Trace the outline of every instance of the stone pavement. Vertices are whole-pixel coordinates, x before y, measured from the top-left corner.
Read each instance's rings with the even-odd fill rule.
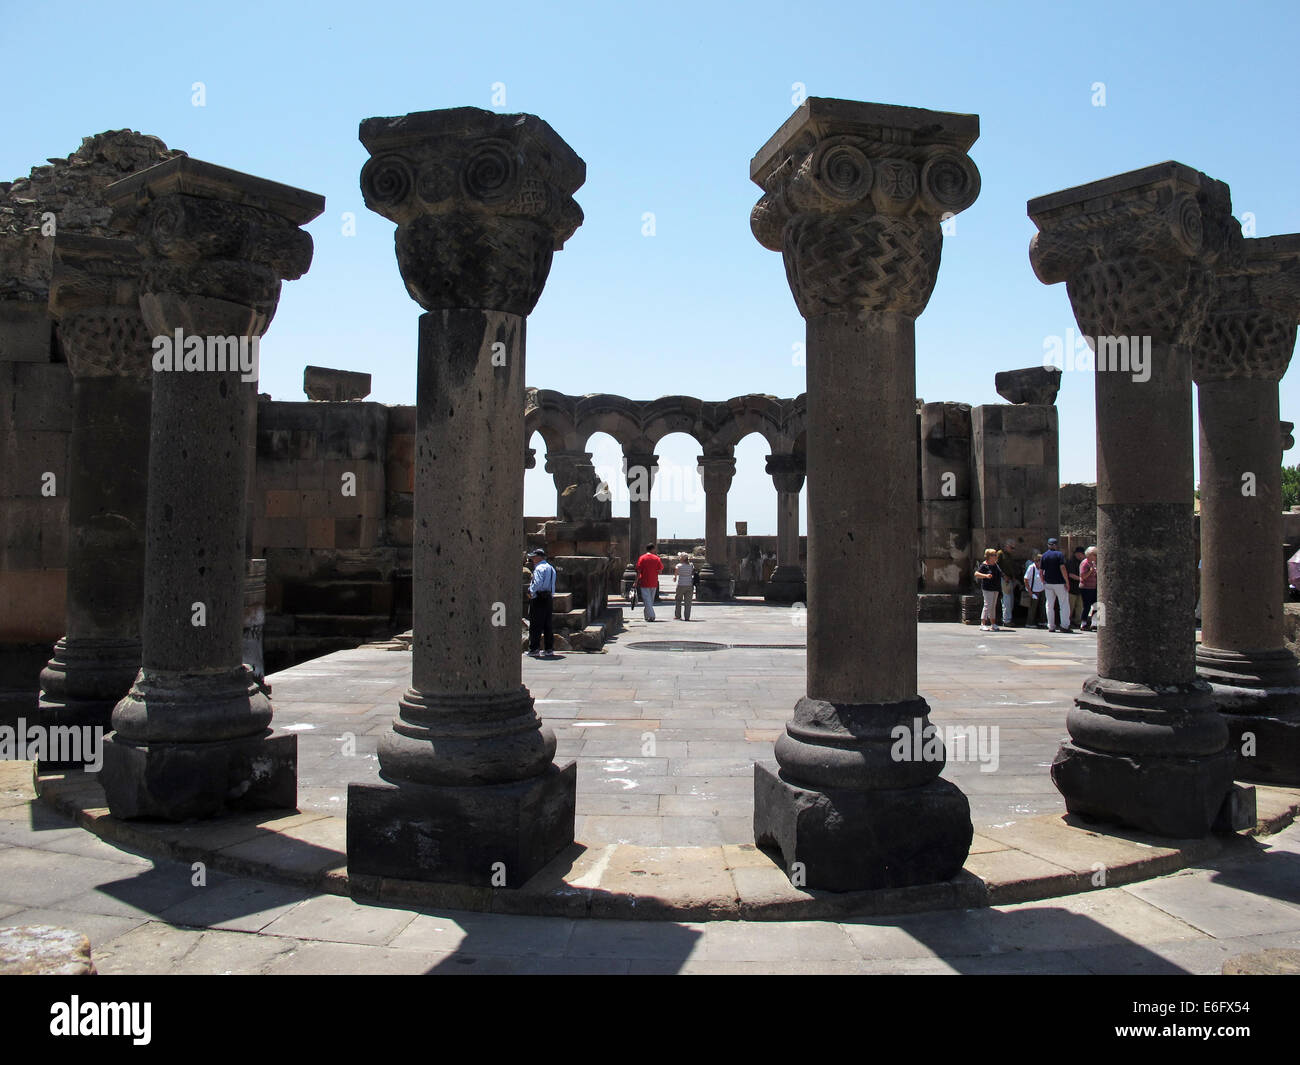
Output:
[[[695,604],[691,624],[673,621],[671,598],[657,607],[658,622],[646,623],[640,609],[624,610],[628,628],[600,654],[560,653],[555,660],[524,659],[524,681],[558,740],[557,758],[578,760],[577,839],[588,844],[703,846],[752,842],[753,761],[772,758],[772,746],[804,690],[803,611],[760,603]],[[919,626],[919,686],[937,727],[997,727],[996,762],[972,747],[962,761],[960,749],[951,750],[944,774],[969,796],[975,828],[1005,827],[1036,815],[1065,812],[1047,771],[1065,732],[1065,717],[1085,678],[1095,669],[1096,636],[1021,629],[984,633],[976,625],[926,624]],[[299,733],[299,808],[343,815],[349,781],[377,781],[376,746],[410,680],[409,652],[360,649],[320,658],[271,676],[277,725]],[[644,644],[673,641],[723,643],[727,649],[701,652],[644,649]],[[890,668],[863,647],[864,668]]]
[[[1257,952],[1300,948],[1300,825],[1231,854],[1155,880],[1034,903],[866,919],[792,922],[578,920],[380,906],[208,870],[202,887],[191,864],[146,858],[107,844],[32,800],[7,791],[0,800],[0,926],[53,925],[83,931],[92,941],[93,960],[100,974],[581,973],[922,973],[1215,974],[1232,959]]]

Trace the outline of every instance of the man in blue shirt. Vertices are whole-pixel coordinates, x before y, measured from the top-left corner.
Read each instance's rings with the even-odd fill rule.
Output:
[[[531,657],[554,658],[553,609],[553,597],[556,586],[556,570],[546,559],[546,552],[539,548],[529,553],[535,561],[532,579],[529,588],[530,603],[529,616],[530,627],[529,638],[530,648],[527,654]],[[544,635],[544,654],[538,655]]]
[[[1057,613],[1059,609],[1060,631],[1071,633],[1070,610],[1068,597],[1069,579],[1065,556],[1058,549],[1058,540],[1050,537],[1047,541],[1047,550],[1043,553],[1040,565],[1045,586],[1047,619],[1049,631],[1058,631]]]

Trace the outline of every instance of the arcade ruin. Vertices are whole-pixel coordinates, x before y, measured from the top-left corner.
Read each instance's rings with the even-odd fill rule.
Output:
[[[706,503],[700,598],[807,607],[807,681],[768,757],[753,763],[753,841],[803,887],[832,893],[904,888],[953,880],[972,848],[971,807],[938,758],[901,762],[890,754],[900,726],[929,743],[935,731],[917,667],[917,623],[977,620],[971,572],[986,545],[1023,559],[1061,531],[1056,371],[1036,366],[997,374],[998,404],[916,399],[914,326],[938,283],[943,221],[978,203],[978,116],[813,97],[804,102],[752,159],[752,236],[780,257],[807,334],[807,392],[794,398],[574,395],[527,387],[525,330],[553,260],[580,228],[585,162],[542,118],[462,108],[363,120],[365,205],[394,224],[396,261],[411,299],[416,390],[411,405],[371,403],[367,373],[308,365],[302,401],[261,396],[246,364],[158,363],[156,337],[219,339],[227,352],[256,350],[287,281],[306,285],[322,196],[202,161],[129,129],[101,134],[0,190],[0,703],[5,718],[106,730],[101,800],[118,821],[199,822],[297,806],[298,739],[278,726],[267,673],[409,631],[410,683],[378,740],[379,782],[346,782],[347,866],[358,883],[419,882],[520,889],[574,845],[577,776],[523,682],[518,607],[524,548],[544,546],[563,576],[555,614],[567,649],[597,651],[614,634],[640,545],[658,539],[651,495],[661,440],[673,432],[694,438]],[[1083,681],[1050,775],[1071,813],[1110,830],[1189,840],[1254,824],[1254,783],[1300,788],[1300,669],[1284,638],[1279,393],[1300,322],[1300,236],[1242,237],[1225,183],[1170,161],[1030,200],[1032,270],[1045,285],[1061,283],[1083,335],[1149,339],[1150,376],[1097,371],[1098,467],[1094,516],[1104,610],[1095,675]],[[739,441],[761,435],[776,497],[775,538],[728,533],[727,504]],[[630,516],[615,519],[589,447],[598,432],[621,445]],[[555,480],[555,514],[523,515],[523,471],[541,462]],[[1193,510],[1192,425],[1202,434],[1200,538]],[[767,580],[741,575],[756,545],[777,555]],[[39,764],[38,786],[80,773],[57,759]],[[1201,557],[1202,639],[1195,637],[1196,563]],[[1152,593],[1155,569],[1186,575]],[[799,492],[808,491],[808,530],[799,530]],[[891,476],[864,477],[862,454]],[[853,396],[877,397],[869,420]]]

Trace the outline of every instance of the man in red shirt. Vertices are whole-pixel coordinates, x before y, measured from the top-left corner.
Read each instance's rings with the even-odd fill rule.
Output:
[[[644,616],[647,623],[656,621],[653,606],[658,587],[659,576],[663,569],[663,562],[654,552],[655,543],[646,544],[645,553],[638,559],[636,566],[638,587],[644,606]]]

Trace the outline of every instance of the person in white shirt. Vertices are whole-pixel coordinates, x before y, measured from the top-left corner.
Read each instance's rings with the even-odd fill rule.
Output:
[[[1035,553],[1026,567],[1024,579],[1025,588],[1030,594],[1030,601],[1025,624],[1026,628],[1034,626],[1039,606],[1043,601],[1045,586],[1042,571],[1040,567],[1041,553]],[[1039,622],[1036,627],[1043,628],[1043,623]]]
[[[676,578],[676,583],[674,609],[674,619],[689,622],[693,598],[695,573],[693,565],[688,561],[689,556],[684,552],[680,552],[678,558],[678,562],[675,568]]]

